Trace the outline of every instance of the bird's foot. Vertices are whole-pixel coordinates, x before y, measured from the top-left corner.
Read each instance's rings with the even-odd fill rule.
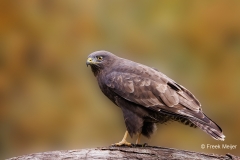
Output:
[[[131,146],[133,145],[125,140],[123,140],[117,143],[113,144],[113,146]]]
[[[147,147],[149,145],[146,143],[142,144],[135,144],[132,146],[137,147]]]

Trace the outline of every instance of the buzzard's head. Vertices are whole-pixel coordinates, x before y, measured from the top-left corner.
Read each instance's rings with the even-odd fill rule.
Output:
[[[112,65],[116,60],[117,58],[118,57],[113,54],[107,51],[96,51],[92,53],[88,56],[88,58],[86,64],[87,66],[90,65],[93,72],[95,76],[99,73],[99,71],[103,70],[104,68],[108,68],[112,66]]]

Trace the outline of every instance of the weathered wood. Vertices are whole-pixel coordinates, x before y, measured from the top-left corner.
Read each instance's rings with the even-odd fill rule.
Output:
[[[227,160],[235,160],[240,159],[240,157],[235,156],[230,154],[223,155],[209,154],[195,152],[191,151],[181,150],[169,148],[151,146],[141,147],[140,146],[134,147],[117,147],[112,146],[108,147],[97,148],[87,149],[72,150],[60,151],[52,151],[40,153],[37,153],[11,158],[7,160],[64,160],[70,160],[89,159],[93,160],[110,159],[139,159],[145,159],[143,160],[149,159],[153,159],[180,160],[220,160],[218,159]]]

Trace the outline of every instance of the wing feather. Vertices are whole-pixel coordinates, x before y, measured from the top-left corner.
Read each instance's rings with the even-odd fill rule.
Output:
[[[155,108],[157,108],[153,106],[166,106],[170,108],[180,109],[184,109],[184,107],[197,112],[201,109],[199,101],[196,99],[192,93],[182,86],[178,84],[160,72],[153,69],[149,67],[141,65],[143,66],[138,67],[137,70],[131,72],[127,72],[127,70],[121,71],[114,71],[108,74],[105,78],[105,82],[108,87],[117,94],[127,100],[133,102],[142,106]]]

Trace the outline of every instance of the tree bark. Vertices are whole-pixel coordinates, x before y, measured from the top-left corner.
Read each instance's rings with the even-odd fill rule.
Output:
[[[142,159],[146,160],[149,159],[153,159],[180,160],[220,160],[218,159],[227,160],[236,160],[240,159],[240,157],[235,156],[230,154],[223,155],[209,154],[201,153],[190,151],[168,148],[152,146],[147,146],[143,147],[139,146],[131,147],[121,147],[109,146],[111,147],[106,147],[87,149],[72,150],[60,151],[52,151],[40,153],[37,153],[16,157],[11,158],[7,160],[63,160],[61,159],[68,160],[91,159],[91,160],[112,159],[129,159],[133,160],[138,159],[136,160]]]

